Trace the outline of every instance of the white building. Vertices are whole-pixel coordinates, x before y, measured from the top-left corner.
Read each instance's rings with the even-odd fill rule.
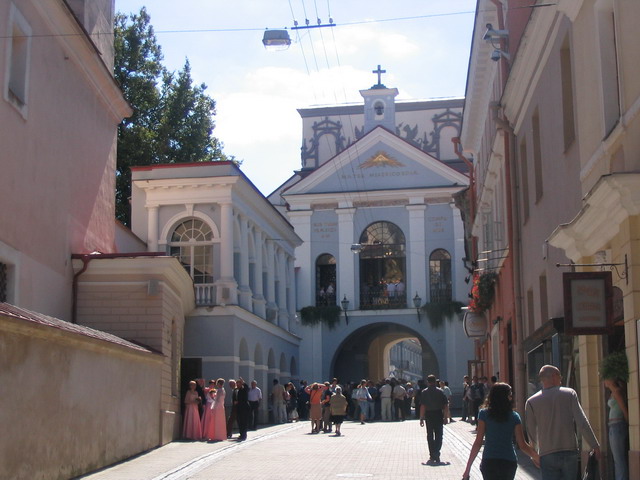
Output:
[[[365,105],[335,106],[300,110],[303,121],[302,167],[268,198],[288,216],[303,244],[296,249],[297,299],[302,322],[296,331],[302,339],[302,376],[310,380],[321,380],[336,376],[343,382],[365,378],[378,380],[389,375],[391,347],[404,339],[417,338],[422,346],[422,374],[436,373],[443,379],[461,378],[467,371],[467,358],[471,358],[471,343],[464,335],[459,321],[445,321],[439,327],[414,305],[414,299],[433,304],[451,305],[452,301],[466,302],[468,289],[464,283],[462,223],[457,209],[453,207],[452,196],[467,185],[468,179],[461,171],[465,167],[456,157],[451,139],[459,134],[462,99],[395,103],[397,92],[379,83],[370,89],[361,91]],[[339,314],[339,322],[331,328],[324,321],[311,326],[308,322],[323,316],[335,318],[337,309],[326,309],[332,305],[348,310]]]
[[[147,244],[149,252],[159,251],[178,258],[193,279],[196,295],[196,308],[185,321],[182,383],[194,378],[236,378],[240,375],[246,380],[256,379],[261,388],[270,385],[273,378],[284,380],[298,377],[300,339],[291,332],[295,317],[294,249],[301,243],[290,224],[260,193],[233,162],[205,162],[188,164],[169,164],[132,168],[132,232]]]

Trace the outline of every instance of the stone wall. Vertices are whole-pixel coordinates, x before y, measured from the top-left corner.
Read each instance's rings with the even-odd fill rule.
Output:
[[[161,418],[160,383],[162,356],[147,349],[102,332],[12,307],[0,303],[0,383],[3,387],[0,397],[0,478],[23,479],[67,479],[105,466],[158,446],[161,442]]]

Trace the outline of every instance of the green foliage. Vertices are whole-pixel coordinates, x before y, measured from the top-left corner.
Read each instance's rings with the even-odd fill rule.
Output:
[[[187,59],[182,70],[176,73],[168,71],[162,64],[163,56],[148,15],[144,6],[138,14],[125,15],[121,13],[116,14],[114,25],[115,66],[114,75],[133,111],[133,115],[122,121],[118,129],[118,144],[116,178],[116,217],[126,225],[130,222],[129,198],[131,194],[131,176],[130,167],[166,163],[179,163],[224,160],[236,161],[232,156],[226,156],[222,150],[222,145],[212,134],[214,129],[215,101],[205,93],[206,84],[193,85],[190,65]]]
[[[421,308],[426,315],[432,327],[436,329],[443,325],[445,319],[452,319],[461,312],[461,310],[464,305],[462,302],[454,301],[449,302],[427,303]]]
[[[621,380],[628,383],[629,377],[629,372],[628,359],[625,350],[621,350],[610,354],[602,360],[600,368],[600,374],[603,379],[617,380]]]
[[[302,325],[309,326],[313,326],[322,323],[326,325],[331,330],[335,328],[339,322],[341,312],[341,308],[335,305],[330,306],[311,306],[303,307],[300,311],[300,316]]]

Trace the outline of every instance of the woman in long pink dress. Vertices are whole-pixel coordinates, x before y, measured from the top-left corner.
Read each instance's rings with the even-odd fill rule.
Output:
[[[225,399],[225,388],[224,390],[225,379],[219,378],[216,383],[216,391],[215,400],[213,404],[213,421],[214,427],[213,440],[227,440],[225,405],[224,407]]]
[[[206,404],[203,411],[202,424],[202,438],[209,441],[213,440],[214,432],[214,423],[215,421],[213,408],[215,403],[216,389],[211,387],[207,389],[206,400]]]
[[[185,408],[183,426],[183,438],[195,440],[200,440],[202,437],[202,431],[198,407],[200,399],[196,390],[196,382],[192,380],[189,383],[189,389],[186,394],[184,400]]]

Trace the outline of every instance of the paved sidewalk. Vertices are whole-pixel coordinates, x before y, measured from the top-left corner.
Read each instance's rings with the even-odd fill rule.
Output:
[[[235,480],[316,479],[320,480],[362,478],[397,480],[408,479],[460,480],[475,436],[474,427],[465,422],[457,421],[445,427],[444,441],[441,457],[444,465],[427,466],[428,452],[425,428],[420,428],[417,419],[404,422],[379,422],[363,425],[358,422],[345,422],[342,428],[343,436],[337,437],[333,434],[310,434],[309,422],[270,426],[250,433],[247,442],[238,442],[234,440],[214,443],[198,442],[174,442],[98,472],[82,477],[86,480],[225,480],[231,477]],[[516,480],[531,480],[539,478],[536,469],[527,457],[520,462]],[[471,472],[471,479],[482,479],[479,469],[480,453]]]

